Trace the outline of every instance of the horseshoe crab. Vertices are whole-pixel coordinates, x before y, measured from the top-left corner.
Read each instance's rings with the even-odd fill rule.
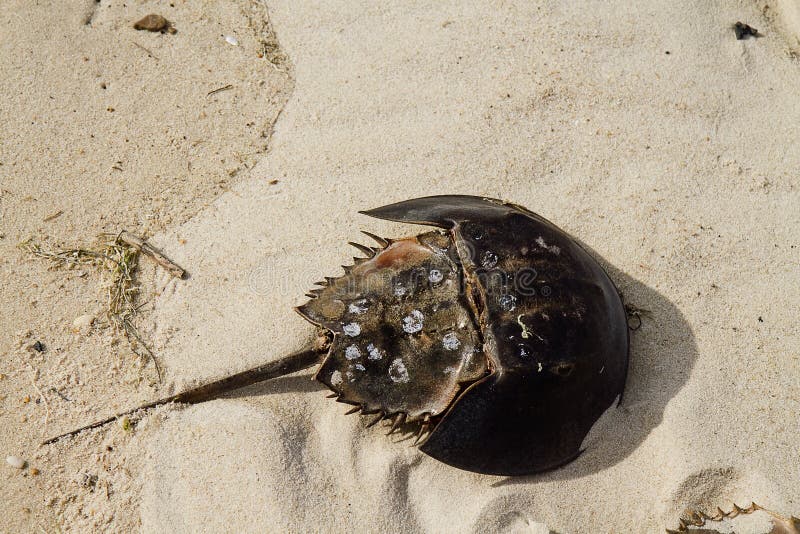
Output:
[[[318,338],[306,349],[277,361],[140,407],[147,408],[168,402],[202,402],[230,390],[320,364],[314,378],[330,389],[338,401],[354,406],[350,413],[376,414],[375,422],[391,417],[393,430],[404,424],[417,424],[421,451],[442,462],[466,470],[495,475],[524,475],[555,468],[576,458],[581,453],[581,443],[599,416],[623,394],[628,362],[628,327],[625,310],[614,284],[593,257],[572,237],[540,216],[520,206],[488,198],[450,195],[418,198],[363,212],[375,218],[432,226],[438,229],[403,239],[386,239],[364,232],[378,244],[377,248],[353,243],[363,254],[337,278],[327,278],[308,294],[310,300],[296,311],[318,328]],[[115,419],[109,418],[84,428],[95,427]]]
[[[725,512],[719,507],[713,517],[697,511],[688,511],[688,517],[680,519],[678,528],[674,530],[666,529],[667,534],[693,533],[700,534],[724,534],[728,533],[741,534],[800,534],[800,519],[792,516],[787,518],[766,509],[752,502],[748,508],[742,508],[735,505],[730,512]]]

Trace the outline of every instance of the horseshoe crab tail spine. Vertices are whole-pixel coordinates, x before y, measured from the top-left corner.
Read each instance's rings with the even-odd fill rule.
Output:
[[[251,385],[283,376],[308,368],[320,362],[329,348],[329,341],[323,337],[315,340],[305,348],[274,361],[197,387],[165,398],[141,405],[135,408],[95,422],[63,434],[47,439],[42,445],[51,444],[65,437],[75,435],[83,431],[99,427],[140,410],[148,409],[173,402],[191,404],[199,403],[217,398],[226,393]]]

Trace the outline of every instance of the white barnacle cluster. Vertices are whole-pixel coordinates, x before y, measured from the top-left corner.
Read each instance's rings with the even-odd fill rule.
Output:
[[[360,373],[365,371],[366,369],[364,365],[360,363],[357,363],[350,365],[345,374],[349,382],[354,382],[360,377]]]
[[[343,378],[341,372],[337,370],[336,370],[331,373],[330,382],[331,386],[337,386],[341,384],[343,382]]]
[[[490,269],[496,266],[498,261],[498,255],[492,251],[488,250],[483,253],[481,257],[481,266],[487,269]]]
[[[374,344],[370,343],[367,347],[368,359],[374,361],[382,359],[383,354]]]
[[[366,313],[368,310],[367,299],[359,299],[349,304],[348,308],[348,312],[352,314],[360,315]]]
[[[361,357],[361,352],[359,348],[355,345],[351,345],[345,348],[345,357],[349,360],[353,360],[357,359]]]
[[[361,332],[361,326],[357,323],[353,322],[343,326],[343,331],[346,335],[350,337],[354,337],[358,336]]]
[[[501,308],[505,311],[513,311],[516,307],[517,299],[514,295],[510,294],[504,294],[499,297],[498,302]]]
[[[418,332],[422,330],[424,321],[424,316],[421,311],[415,309],[410,312],[410,314],[402,319],[402,327],[405,332],[410,334]]]
[[[442,281],[444,277],[443,273],[440,270],[436,269],[431,269],[428,274],[428,278],[431,283],[436,284]]]
[[[388,372],[390,378],[393,382],[398,383],[405,383],[409,381],[410,377],[407,369],[404,363],[401,358],[397,358],[391,362]]]
[[[535,241],[537,245],[541,248],[548,250],[555,255],[559,255],[561,251],[560,247],[553,245],[547,245],[543,237],[539,236]]]
[[[453,331],[444,335],[442,339],[442,344],[445,349],[450,351],[454,351],[459,348],[461,343],[458,337]]]

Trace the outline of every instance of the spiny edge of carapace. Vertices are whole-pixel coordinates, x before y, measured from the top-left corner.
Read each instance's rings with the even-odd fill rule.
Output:
[[[369,428],[384,420],[393,419],[392,425],[387,435],[392,435],[400,427],[404,426],[411,429],[403,434],[411,434],[416,437],[411,446],[422,446],[441,420],[446,417],[459,398],[472,388],[477,386],[495,375],[495,371],[487,369],[486,373],[478,379],[456,381],[457,388],[448,402],[445,409],[437,414],[425,412],[415,416],[403,411],[385,412],[379,409],[365,409],[365,403],[347,400],[342,394],[320,380],[332,392],[325,397],[352,407],[345,412],[345,415],[355,415],[363,416],[378,415],[365,428]],[[322,366],[322,364],[313,377],[316,381]],[[410,438],[407,436],[399,441]]]
[[[392,435],[399,429],[407,426],[407,431],[403,433],[417,436],[413,444],[416,445],[428,438],[427,437],[443,414],[434,416],[429,413],[424,413],[417,416],[410,416],[407,412],[399,411],[388,413],[381,410],[365,410],[362,404],[349,401],[344,399],[335,391],[326,398],[333,398],[340,403],[353,406],[344,415],[375,416],[365,427],[370,428],[385,420],[391,420],[392,424],[386,435]],[[408,439],[408,436],[401,440]]]
[[[351,241],[347,243],[368,256],[366,257],[353,257],[353,265],[341,265],[344,272],[343,276],[347,276],[351,272],[353,268],[364,263],[372,259],[378,254],[390,246],[394,241],[390,239],[380,237],[365,231],[361,231],[381,243],[386,243],[380,247],[371,247]],[[335,284],[342,276],[338,277],[324,276],[322,280],[314,282],[311,286],[316,286],[306,292],[305,296],[311,299],[317,299],[322,292],[327,288]],[[314,324],[317,324],[308,317],[301,311],[302,305],[293,307],[300,315]]]
[[[419,242],[418,236],[411,236],[406,238],[396,239],[382,238],[374,234],[364,231],[361,232],[376,240],[382,246],[378,247],[371,247],[352,241],[347,243],[366,255],[366,257],[353,256],[353,264],[349,265],[342,265],[343,275],[339,277],[326,276],[321,280],[313,283],[312,286],[319,286],[306,291],[305,296],[311,299],[317,299],[326,288],[334,285],[336,281],[351,274],[354,268],[358,267],[369,261],[374,260],[381,254],[399,243],[408,242],[409,244],[414,243],[416,249],[428,249],[425,245]],[[398,261],[398,258],[391,258],[386,261],[391,262]],[[303,306],[298,306],[294,308],[297,312]],[[303,317],[308,319],[301,311],[300,313]],[[377,265],[377,267],[382,267],[386,265]]]

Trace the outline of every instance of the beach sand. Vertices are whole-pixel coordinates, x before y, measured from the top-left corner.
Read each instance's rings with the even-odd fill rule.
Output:
[[[45,5],[16,20],[8,14],[29,9],[21,2],[2,16],[15,37],[5,45],[3,121],[2,175],[0,269],[3,278],[0,386],[0,452],[28,459],[28,469],[0,468],[3,530],[281,531],[526,532],[664,532],[687,509],[757,503],[787,515],[800,513],[798,429],[800,260],[800,49],[797,2],[595,2],[572,7],[560,2],[473,4],[440,1],[399,7],[332,1],[308,5],[270,0],[267,9],[243,0],[218,6],[162,3],[97,4],[103,15],[87,27],[79,15]],[[554,222],[593,248],[628,303],[647,312],[632,341],[629,377],[621,407],[604,420],[581,457],[559,470],[525,478],[490,477],[453,469],[349,415],[305,372],[194,407],[164,407],[148,412],[130,432],[115,424],[40,449],[40,439],[158,397],[280,357],[306,343],[314,329],[292,311],[315,280],[340,273],[362,228],[392,238],[420,232],[419,228],[370,219],[356,212],[407,198],[446,193],[485,195],[521,204]],[[140,324],[165,373],[161,384],[153,380],[153,365],[135,366],[126,342],[99,326],[88,336],[71,333],[72,319],[84,313],[101,314],[104,298],[93,273],[54,271],[14,247],[30,235],[52,244],[75,244],[123,227],[145,235],[192,275],[179,281],[143,262],[141,281],[149,299]],[[179,31],[173,35],[135,33],[129,24],[150,11],[162,12]],[[737,41],[731,26],[739,20],[759,29],[760,37]],[[265,34],[284,54],[259,58]],[[51,347],[41,355],[25,348],[36,338]],[[149,107],[148,120],[137,123],[136,106]],[[149,81],[136,88],[138,68],[147,69]],[[123,86],[113,99],[100,92]],[[235,88],[205,96],[228,83]]]

